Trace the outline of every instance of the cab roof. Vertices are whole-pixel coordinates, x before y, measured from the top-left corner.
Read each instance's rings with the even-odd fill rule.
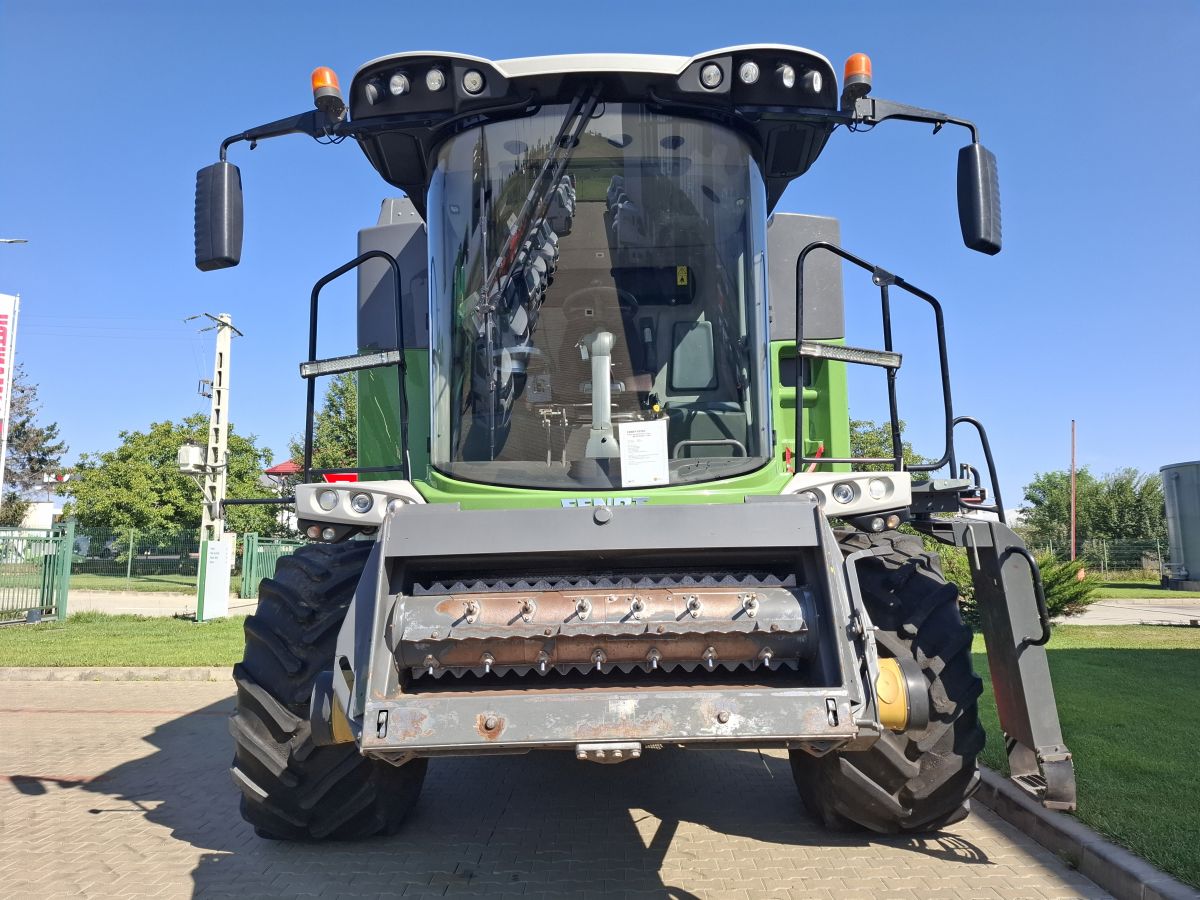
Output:
[[[439,146],[448,138],[476,125],[529,115],[546,105],[567,104],[583,90],[597,89],[604,102],[644,103],[659,112],[713,121],[745,135],[766,179],[769,208],[773,207],[790,181],[806,172],[819,155],[838,120],[838,89],[832,65],[824,55],[789,45],[752,44],[719,49],[690,57],[634,54],[582,54],[532,57],[493,61],[469,55],[435,51],[413,51],[381,57],[364,64],[355,75],[349,92],[350,130],[382,178],[406,192],[424,217],[426,192]],[[704,83],[700,72],[714,65],[720,70],[719,84]],[[749,82],[738,74],[747,62],[757,67],[758,77]],[[394,94],[392,85],[403,85],[403,91]]]

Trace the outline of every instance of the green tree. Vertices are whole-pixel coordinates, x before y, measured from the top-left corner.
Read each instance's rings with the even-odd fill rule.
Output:
[[[890,423],[878,423],[871,420],[852,420],[850,426],[851,456],[858,457],[883,458],[893,456],[893,447]],[[902,455],[907,466],[923,464],[931,461],[914,452],[911,442],[902,439]],[[876,471],[890,469],[886,464],[861,467],[865,471]],[[902,437],[905,428],[905,424],[902,420],[899,424]]]
[[[1053,471],[1037,474],[1032,482],[1025,486],[1024,499],[1028,505],[1020,510],[1024,515],[1022,530],[1030,544],[1043,546],[1051,544],[1060,547],[1067,547],[1070,536],[1070,471]],[[1076,516],[1078,537],[1082,538],[1090,528],[1091,516],[1101,486],[1086,466],[1076,472],[1077,511]]]
[[[0,527],[7,528],[19,528],[22,523],[31,503],[15,491],[9,491],[4,494],[3,502],[0,506]]]
[[[320,409],[314,417],[313,468],[322,469],[353,468],[357,466],[357,426],[358,404],[356,373],[342,373],[331,378]],[[294,461],[302,465],[304,447],[302,437],[294,437],[289,443],[289,450]]]
[[[9,429],[4,477],[4,490],[23,496],[42,485],[42,473],[51,472],[59,467],[67,446],[59,437],[59,426],[54,422],[39,424],[41,406],[38,400],[38,385],[29,380],[23,365],[17,365],[14,375],[9,415]]]
[[[75,478],[60,486],[60,492],[73,498],[63,511],[75,516],[82,526],[149,529],[200,527],[202,495],[193,478],[178,473],[177,452],[186,441],[205,443],[209,417],[198,413],[177,422],[167,421],[152,423],[147,431],[122,431],[118,448],[98,454],[82,454],[74,470]],[[255,437],[239,435],[231,424],[228,439],[227,497],[234,499],[266,496],[270,491],[259,483],[262,471],[269,464],[270,452],[257,446]],[[270,533],[277,529],[274,506],[246,506],[227,509],[227,527],[231,530]]]
[[[1091,511],[1091,529],[1087,537],[1109,540],[1166,540],[1167,534],[1161,475],[1142,473],[1133,468],[1124,468],[1105,476],[1095,507]]]
[[[1163,540],[1166,535],[1161,478],[1156,474],[1148,475],[1131,468],[1122,469],[1098,479],[1085,466],[1076,472],[1076,533],[1078,542],[1094,539],[1115,540]],[[1025,488],[1024,497],[1029,505],[1022,510],[1025,515],[1023,529],[1028,540],[1035,545],[1053,544],[1062,547],[1068,546],[1070,533],[1070,471],[1039,473]]]

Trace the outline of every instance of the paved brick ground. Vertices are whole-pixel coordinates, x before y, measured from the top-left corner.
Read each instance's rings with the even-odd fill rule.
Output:
[[[736,751],[662,751],[614,768],[579,762],[567,754],[434,761],[422,800],[401,836],[356,844],[301,846],[259,840],[238,816],[235,791],[225,771],[231,750],[225,719],[233,694],[228,683],[7,683],[0,700],[0,894],[6,898],[62,896],[452,896],[746,898],[770,897],[1031,898],[1105,896],[1100,890],[983,809],[942,836],[917,838],[827,834],[808,818],[796,798],[783,755]]]

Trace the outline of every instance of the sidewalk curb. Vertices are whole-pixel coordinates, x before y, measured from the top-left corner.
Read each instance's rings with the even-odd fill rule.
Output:
[[[231,667],[0,667],[0,682],[103,682],[126,681],[180,682],[211,682],[232,681]]]
[[[1200,893],[1125,849],[1109,841],[1068,814],[1045,809],[1005,777],[980,765],[981,784],[973,799],[979,802],[1120,900],[1198,900]]]
[[[1200,598],[1098,598],[1088,604],[1089,607],[1101,604],[1125,604],[1141,606],[1185,607],[1194,606],[1200,606]]]

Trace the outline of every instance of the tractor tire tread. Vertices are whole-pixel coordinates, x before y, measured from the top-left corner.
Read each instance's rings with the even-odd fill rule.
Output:
[[[246,649],[243,661],[234,667],[238,702],[229,727],[236,743],[231,775],[242,793],[240,812],[261,837],[289,840],[350,840],[397,831],[418,798],[427,768],[427,759],[417,759],[400,766],[363,756],[354,743],[325,746],[314,745],[307,715],[313,684],[318,674],[333,663],[337,636],[372,545],[363,541],[344,544],[306,546],[280,561],[274,578],[262,581],[258,610],[245,621]]]
[[[814,757],[802,751],[790,752],[793,775],[805,806],[828,826],[839,829],[863,828],[882,833],[934,831],[959,821],[969,813],[969,799],[979,785],[977,757],[983,746],[984,732],[978,721],[977,701],[983,686],[971,667],[971,634],[959,615],[956,588],[944,580],[937,554],[925,550],[919,537],[892,532],[875,535],[845,531],[835,532],[844,555],[873,548],[875,555],[859,558],[856,567],[864,603],[875,627],[880,655],[914,659],[930,684],[930,726],[920,731],[900,733],[885,732],[870,749]]]

